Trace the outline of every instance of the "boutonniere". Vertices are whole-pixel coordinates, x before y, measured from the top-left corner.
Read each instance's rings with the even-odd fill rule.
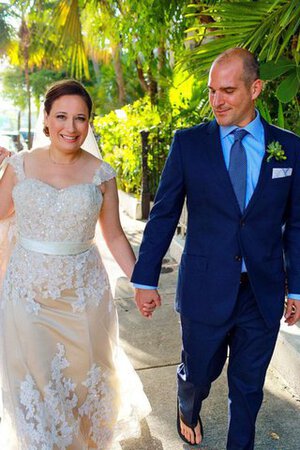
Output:
[[[272,141],[268,146],[266,151],[270,154],[269,155],[267,159],[267,163],[268,162],[274,157],[277,161],[282,161],[287,159],[287,158],[281,144],[277,141]]]

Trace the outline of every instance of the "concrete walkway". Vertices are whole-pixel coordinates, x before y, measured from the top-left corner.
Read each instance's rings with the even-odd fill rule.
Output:
[[[160,291],[163,301],[162,307],[156,311],[152,320],[144,319],[135,307],[131,285],[113,261],[107,250],[104,250],[104,261],[108,270],[119,312],[120,334],[122,344],[142,380],[144,388],[154,411],[142,422],[142,433],[140,438],[122,442],[121,446],[122,450],[177,450],[194,448],[183,443],[176,434],[176,367],[180,358],[180,334],[178,317],[173,308],[173,302],[176,284],[177,270],[177,263],[169,254],[165,257],[160,283]],[[299,426],[300,422],[300,400],[271,367],[268,373],[265,389],[265,399],[258,418],[255,450],[298,450],[300,446]],[[226,444],[227,410],[227,392],[226,369],[213,386],[209,398],[205,401],[201,415],[204,426],[205,437],[200,448],[204,450],[225,450]],[[122,224],[135,251],[138,250],[144,226],[143,222],[134,220],[122,213]],[[300,377],[299,373],[294,377]]]

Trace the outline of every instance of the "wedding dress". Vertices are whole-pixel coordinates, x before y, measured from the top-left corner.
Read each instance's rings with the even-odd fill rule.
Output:
[[[119,440],[139,436],[139,421],[151,411],[139,379],[120,346],[118,340],[118,320],[106,272],[97,247],[93,240],[96,225],[103,198],[98,185],[116,175],[107,163],[100,161],[91,183],[75,184],[63,189],[58,189],[36,178],[27,178],[24,172],[23,160],[25,151],[10,157],[8,162],[14,169],[17,179],[13,192],[15,210],[16,244],[13,235],[2,237],[2,256],[11,251],[0,293],[1,308],[0,341],[1,349],[0,374],[2,391],[1,450],[82,450],[96,448],[100,450],[111,449]],[[5,263],[2,257],[2,271]]]

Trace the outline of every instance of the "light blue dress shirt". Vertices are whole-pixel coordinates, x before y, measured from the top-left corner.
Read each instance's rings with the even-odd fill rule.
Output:
[[[246,152],[247,162],[246,196],[245,201],[245,206],[247,206],[252,196],[257,184],[259,176],[261,165],[265,152],[265,146],[264,129],[260,119],[259,113],[257,112],[255,119],[242,128],[249,132],[244,138],[242,142]],[[232,133],[238,127],[234,125],[232,126],[220,126],[220,135],[222,148],[224,159],[227,169],[229,168],[230,154],[231,148],[234,142],[234,137]],[[243,259],[242,266],[242,273],[247,271],[244,260]]]
[[[242,128],[249,132],[244,138],[242,142],[246,152],[247,162],[246,198],[245,201],[245,205],[247,206],[252,196],[257,184],[260,172],[262,162],[265,152],[265,144],[264,129],[257,110],[255,119]],[[226,167],[229,168],[230,154],[231,148],[234,141],[234,137],[232,132],[238,127],[234,125],[232,126],[220,126],[220,135],[223,154]],[[134,283],[134,287],[144,289],[157,289],[157,286],[150,286]],[[300,300],[300,294],[291,294],[290,292],[289,296],[297,300]],[[242,273],[247,271],[244,259],[242,262]]]

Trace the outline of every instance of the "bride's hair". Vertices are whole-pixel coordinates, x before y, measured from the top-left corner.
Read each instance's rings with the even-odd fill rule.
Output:
[[[93,105],[92,100],[89,94],[82,84],[76,80],[70,79],[59,81],[51,85],[48,89],[45,95],[44,108],[47,114],[49,114],[51,110],[53,104],[55,100],[62,96],[69,95],[77,95],[81,97],[87,105],[89,116],[90,119]],[[43,130],[46,136],[49,136],[49,131],[47,126]]]

